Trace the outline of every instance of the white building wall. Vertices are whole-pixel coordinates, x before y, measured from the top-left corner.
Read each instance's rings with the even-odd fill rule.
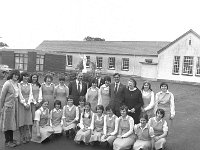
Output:
[[[198,57],[200,57],[200,39],[192,33],[190,33],[166,49],[158,55],[158,79],[172,80],[177,81],[192,82],[196,82],[200,83],[200,77],[195,75],[196,71],[197,56]],[[183,64],[184,56],[192,56],[194,57],[193,62],[193,75],[191,76],[182,74]],[[179,75],[175,75],[171,72],[173,72],[173,66],[174,56],[180,56],[180,66]],[[189,45],[189,40],[191,40],[191,45]]]
[[[144,62],[146,58],[147,59],[152,59],[156,64],[158,61],[158,60],[157,56],[141,56],[123,55],[116,55],[98,54],[85,54],[86,56],[90,56],[90,61],[95,62],[96,62],[96,57],[102,57],[103,59],[102,70],[101,68],[102,72],[103,73],[107,74],[106,73],[110,74],[119,73],[125,75],[132,75],[141,76],[141,66],[140,62]],[[77,65],[81,60],[80,55],[82,58],[83,54],[82,55],[74,53],[68,53],[66,54],[66,58],[67,60],[67,55],[72,55],[73,59],[72,67],[70,67],[66,66],[66,69],[69,70],[73,70],[75,69]],[[129,58],[129,69],[128,71],[122,70],[122,58]],[[109,57],[115,57],[115,70],[109,69],[109,65],[108,63]],[[88,71],[92,69],[91,68],[87,68]]]
[[[153,80],[157,80],[157,64],[153,64],[143,63],[140,65],[142,66],[141,69],[141,77],[144,78],[150,79]]]

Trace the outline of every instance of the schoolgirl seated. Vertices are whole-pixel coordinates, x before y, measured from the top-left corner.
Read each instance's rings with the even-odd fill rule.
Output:
[[[168,130],[167,121],[163,119],[165,115],[165,111],[162,109],[157,109],[156,114],[156,116],[152,118],[150,118],[148,124],[149,122],[149,125],[153,128],[154,132],[154,146],[156,150],[162,150],[164,147],[165,142],[166,144],[166,139],[168,132]]]
[[[152,145],[154,134],[153,128],[148,124],[148,115],[146,113],[142,113],[140,116],[140,123],[136,125],[135,125],[134,129],[136,136],[136,141],[133,146],[133,150],[149,150],[153,149]]]
[[[77,133],[74,140],[77,144],[80,144],[80,142],[84,142],[87,146],[88,144],[90,139],[91,133],[91,125],[93,113],[91,110],[91,104],[88,102],[85,103],[85,108],[83,112],[81,113],[81,117],[79,125],[80,129]]]
[[[115,150],[119,150],[130,149],[135,141],[135,135],[133,131],[134,127],[134,121],[132,117],[128,115],[128,107],[124,105],[120,107],[120,112],[121,116],[119,117],[118,130],[117,138],[114,140],[113,145],[113,149]]]
[[[76,130],[77,123],[79,119],[79,112],[78,107],[76,107],[73,103],[73,97],[71,96],[69,96],[67,100],[67,106],[66,104],[63,108],[63,113],[62,117],[63,121],[63,129],[66,135],[66,137],[69,137],[70,139],[74,139],[75,134]]]
[[[53,128],[50,125],[49,116],[48,101],[44,100],[41,102],[41,106],[35,113],[35,119],[34,117],[35,125],[33,126],[32,133],[32,137],[31,141],[38,143],[40,143],[44,142],[44,141],[49,139],[50,135],[54,132]]]
[[[106,114],[104,118],[104,122],[103,135],[101,139],[101,142],[104,146],[104,144],[109,147],[112,147],[113,143],[117,136],[116,135],[118,131],[118,123],[119,119],[118,118],[113,112],[112,108],[110,106],[106,106]]]
[[[104,115],[103,113],[104,109],[103,105],[97,105],[96,108],[96,112],[98,113],[93,114],[92,118],[91,127],[91,136],[89,142],[91,145],[98,144],[101,142],[101,138],[103,134],[104,119]]]
[[[61,107],[61,102],[60,100],[56,100],[54,103],[54,108],[55,109],[51,110],[50,115],[50,125],[53,129],[54,130],[54,134],[58,134],[62,133],[62,127],[63,123],[62,116],[63,113]]]

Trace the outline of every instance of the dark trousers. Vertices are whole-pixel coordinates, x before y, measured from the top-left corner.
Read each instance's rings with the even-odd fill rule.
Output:
[[[12,142],[13,142],[13,131],[12,130],[8,130],[4,132],[5,138],[5,143]]]

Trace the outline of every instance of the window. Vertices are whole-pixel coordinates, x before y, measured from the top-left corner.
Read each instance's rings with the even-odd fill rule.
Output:
[[[200,57],[197,57],[196,72],[196,75],[200,75]]]
[[[109,65],[109,69],[115,69],[115,57],[109,57],[109,63],[108,61]]]
[[[192,75],[193,71],[193,57],[191,56],[184,56],[183,69],[183,74],[188,75]]]
[[[97,68],[99,69],[103,68],[102,67],[103,58],[101,57],[96,57]]]
[[[15,56],[15,69],[18,69],[27,71],[28,59],[28,54],[16,53]]]
[[[73,67],[72,66],[72,55],[67,55],[67,66]]]
[[[180,56],[174,56],[173,69],[173,74],[179,74],[180,62]]]
[[[129,70],[129,58],[122,58],[122,70],[127,70],[125,71]]]
[[[37,54],[36,61],[36,71],[43,71],[44,65],[44,55],[41,55]]]
[[[91,66],[90,65],[90,56],[86,56],[87,59],[86,66],[87,67]]]

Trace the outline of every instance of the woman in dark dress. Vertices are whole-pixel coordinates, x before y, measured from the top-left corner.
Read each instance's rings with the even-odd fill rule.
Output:
[[[141,111],[141,107],[142,107],[144,103],[143,104],[142,94],[140,90],[138,89],[136,85],[137,85],[136,81],[131,77],[128,82],[128,87],[126,88],[124,93],[125,105],[128,106],[128,116],[129,114],[132,118],[133,117],[135,124],[138,124],[139,122],[139,118]]]

